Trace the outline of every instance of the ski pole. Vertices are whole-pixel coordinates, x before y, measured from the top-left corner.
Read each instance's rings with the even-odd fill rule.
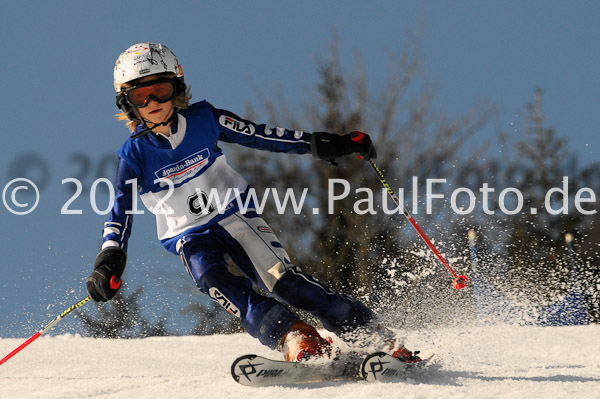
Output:
[[[77,303],[73,305],[64,311],[53,320],[40,330],[18,347],[6,356],[0,361],[0,365],[1,365],[23,349],[50,329],[57,323],[73,311],[88,302],[91,298],[91,295],[86,297]]]
[[[464,275],[457,275],[453,269],[425,234],[402,204],[393,190],[387,182],[381,170],[377,166],[373,160],[368,161],[377,175],[380,181],[396,204],[402,211],[404,215],[430,249],[450,273],[454,279],[453,282],[453,287],[458,290],[466,287],[466,283],[468,282],[468,278]]]

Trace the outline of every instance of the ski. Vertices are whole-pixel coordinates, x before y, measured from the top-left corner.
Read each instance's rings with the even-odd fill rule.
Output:
[[[384,352],[376,352],[371,354],[347,353],[339,355],[334,360],[326,361],[321,359],[314,362],[291,362],[280,360],[275,360],[260,356],[251,354],[240,356],[233,363],[231,367],[231,374],[235,381],[242,385],[255,387],[275,385],[287,385],[337,381],[395,382],[406,380],[414,369],[423,369],[429,362],[433,355],[417,363],[405,363]]]
[[[425,368],[433,357],[433,355],[416,363],[407,363],[397,359],[391,355],[384,352],[376,352],[365,357],[360,367],[360,376],[369,382],[396,382],[406,380],[412,371]]]
[[[331,361],[301,362],[292,362],[275,360],[256,355],[250,354],[236,358],[231,367],[231,374],[235,381],[246,386],[258,386],[281,385],[324,382],[329,381],[358,381],[362,379],[359,373],[359,368],[363,359],[362,355],[347,354]]]

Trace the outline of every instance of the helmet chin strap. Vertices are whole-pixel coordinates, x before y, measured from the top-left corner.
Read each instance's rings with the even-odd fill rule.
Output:
[[[153,129],[162,126],[168,125],[176,119],[177,113],[177,109],[173,107],[173,111],[170,117],[169,117],[164,121],[160,123],[155,124],[151,127],[148,126],[148,123],[153,123],[146,120],[140,116],[140,119],[146,128],[137,133],[130,138],[136,139],[148,133],[152,132],[154,133]],[[139,113],[136,108],[136,112],[139,116]]]

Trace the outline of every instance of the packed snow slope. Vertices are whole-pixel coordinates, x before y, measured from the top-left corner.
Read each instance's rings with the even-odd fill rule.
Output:
[[[14,399],[37,398],[216,398],[220,399],[257,397],[262,399],[305,398],[309,399],[396,398],[600,398],[600,325],[565,327],[523,327],[502,325],[403,332],[407,347],[422,350],[423,354],[435,353],[437,361],[425,372],[412,379],[399,383],[338,382],[257,388],[249,388],[236,384],[230,374],[230,363],[238,356],[246,353],[279,356],[245,334],[204,336],[164,337],[124,340],[93,339],[71,335],[43,336],[0,367],[0,397]],[[0,356],[4,357],[25,339],[0,339]]]

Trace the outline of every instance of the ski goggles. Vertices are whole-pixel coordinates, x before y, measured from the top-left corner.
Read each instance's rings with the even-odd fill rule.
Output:
[[[171,78],[153,80],[141,83],[125,90],[125,94],[127,99],[130,104],[138,108],[142,108],[147,106],[152,99],[159,103],[164,103],[172,99],[175,95],[175,84]]]

